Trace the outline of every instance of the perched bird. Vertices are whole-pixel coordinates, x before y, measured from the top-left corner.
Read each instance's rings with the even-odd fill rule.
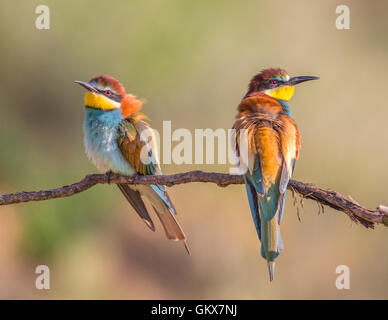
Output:
[[[279,69],[266,69],[253,77],[249,85],[248,90],[238,107],[238,113],[233,127],[235,131],[235,148],[239,163],[239,167],[243,174],[251,212],[258,236],[261,242],[261,256],[267,260],[270,280],[272,282],[274,274],[275,260],[283,249],[282,239],[280,233],[280,227],[284,206],[287,186],[294,169],[295,161],[298,157],[300,146],[300,135],[297,126],[292,117],[288,102],[294,94],[294,85],[311,80],[318,79],[318,77],[304,76],[290,78],[286,71]]]
[[[105,75],[93,77],[89,82],[75,81],[86,89],[85,100],[84,135],[84,139],[86,154],[101,172],[114,173],[131,176],[136,174],[143,175],[158,175],[162,173],[158,163],[156,140],[152,128],[144,121],[147,117],[139,112],[143,102],[137,99],[134,95],[127,94],[122,84],[112,77]],[[176,211],[167,193],[165,185],[139,185],[117,184],[120,190],[141,218],[151,230],[155,231],[155,226],[144,204],[142,197],[147,198],[151,203],[153,208],[162,224],[168,239],[183,241],[188,253],[190,253],[186,242],[186,236],[175,217]]]

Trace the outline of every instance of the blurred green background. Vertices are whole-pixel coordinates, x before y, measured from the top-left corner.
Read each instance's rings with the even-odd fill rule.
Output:
[[[388,59],[388,2],[334,1],[206,1],[158,0],[140,1],[21,1],[1,0],[0,23],[0,92],[2,99],[0,110],[0,193],[50,188],[76,182],[86,174],[97,171],[84,155],[82,126],[84,92],[73,80],[88,80],[94,75],[105,73],[118,78],[130,92],[147,99],[143,110],[152,120],[152,127],[161,130],[163,120],[172,120],[172,128],[231,128],[237,105],[245,92],[250,78],[264,67],[283,67],[292,75],[319,75],[321,80],[297,87],[291,106],[302,135],[302,150],[294,175],[295,179],[338,191],[371,208],[388,202],[388,136],[387,125],[388,109],[386,101]],[[192,256],[187,255],[182,245],[166,240],[158,220],[156,233],[150,233],[114,186],[100,185],[70,198],[0,207],[0,298],[75,298],[178,299],[213,298],[217,299],[388,298],[388,280],[387,229],[381,226],[372,231],[355,225],[343,214],[328,208],[319,216],[317,203],[305,200],[299,223],[291,193],[288,197],[282,227],[285,250],[278,260],[275,281],[269,285],[266,262],[260,257],[258,239],[252,223],[244,186],[221,188],[214,185],[194,183],[170,188],[170,194],[179,212],[179,219],[189,239]],[[35,290],[35,266],[47,264],[51,271],[51,290]],[[335,28],[335,7],[340,4],[350,5],[351,29],[340,31]],[[192,165],[166,165],[161,168],[167,173],[198,169],[211,171],[228,172],[228,166]],[[37,30],[35,9],[38,4],[47,4],[50,9],[51,30]],[[350,290],[337,290],[335,268],[342,263],[350,267]]]

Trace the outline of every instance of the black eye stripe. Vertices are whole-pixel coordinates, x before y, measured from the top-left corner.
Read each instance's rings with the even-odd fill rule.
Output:
[[[256,90],[259,91],[263,91],[269,89],[274,89],[283,85],[286,84],[287,81],[286,80],[270,79],[266,81],[257,85]]]
[[[110,96],[108,97],[111,99],[117,102],[121,102],[122,98],[122,96],[120,95],[118,95],[112,92]]]
[[[108,98],[116,102],[118,102],[120,103],[122,99],[122,96],[116,93],[109,89],[105,90],[106,89],[98,89],[99,92]],[[110,91],[110,94],[107,94],[107,91]]]

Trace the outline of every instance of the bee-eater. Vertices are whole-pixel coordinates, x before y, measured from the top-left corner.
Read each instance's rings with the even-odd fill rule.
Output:
[[[261,243],[261,256],[267,260],[270,280],[272,282],[274,274],[275,260],[283,249],[282,239],[280,233],[280,227],[284,206],[287,186],[294,169],[295,162],[298,157],[300,146],[300,136],[298,128],[291,115],[291,111],[288,102],[294,94],[294,85],[311,80],[318,79],[318,77],[304,76],[290,78],[286,71],[279,69],[266,69],[253,77],[249,85],[248,90],[238,107],[238,113],[233,127],[235,131],[235,147],[239,162],[239,166],[243,173],[251,212],[257,233]],[[243,155],[243,147],[246,151]]]
[[[93,77],[89,82],[75,81],[86,89],[85,100],[84,135],[84,141],[86,153],[89,158],[101,172],[114,173],[131,176],[136,174],[143,175],[158,175],[162,173],[157,160],[157,149],[155,136],[149,124],[144,121],[147,117],[139,112],[142,102],[132,95],[127,94],[122,84],[112,77],[105,75]],[[141,197],[147,198],[151,203],[164,228],[167,238],[175,241],[182,240],[189,254],[190,253],[186,242],[186,236],[175,217],[176,211],[167,193],[165,185],[139,185],[117,184],[120,190],[138,214],[150,229],[155,231],[154,224]]]

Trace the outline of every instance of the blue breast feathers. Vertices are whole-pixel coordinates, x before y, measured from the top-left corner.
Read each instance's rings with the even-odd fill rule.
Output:
[[[282,105],[283,113],[292,118],[291,111],[289,104],[286,101],[282,100],[278,100],[278,99],[276,100],[280,103],[281,107]]]
[[[123,119],[119,109],[110,111],[104,111],[87,107],[84,120],[84,139],[86,154],[102,173],[110,170],[114,172],[126,175],[131,175],[135,174],[135,171],[131,164],[126,160],[118,146],[117,141],[117,132],[119,123]]]

